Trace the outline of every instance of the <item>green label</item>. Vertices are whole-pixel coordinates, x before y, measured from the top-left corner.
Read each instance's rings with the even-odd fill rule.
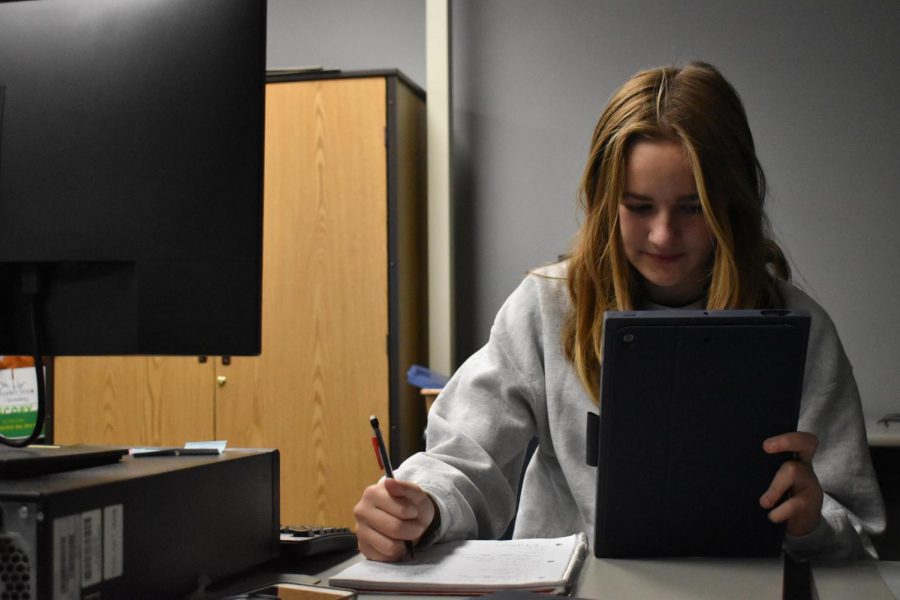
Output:
[[[37,410],[18,410],[23,407],[2,407],[0,414],[0,434],[6,437],[24,437],[31,434],[35,424],[37,416]],[[13,408],[17,410],[9,410]]]

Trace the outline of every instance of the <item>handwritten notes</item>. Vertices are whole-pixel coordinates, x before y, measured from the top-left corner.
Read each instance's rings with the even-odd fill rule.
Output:
[[[34,425],[37,408],[37,396],[36,373],[33,367],[24,368],[0,369],[0,433],[9,437],[16,437],[30,434]]]
[[[416,560],[391,563],[364,560],[351,566],[329,580],[331,585],[367,591],[397,591],[425,593],[479,594],[504,589],[519,589],[560,593],[568,588],[588,548],[584,533],[562,538],[505,540],[501,541],[473,540],[440,544],[416,552]]]

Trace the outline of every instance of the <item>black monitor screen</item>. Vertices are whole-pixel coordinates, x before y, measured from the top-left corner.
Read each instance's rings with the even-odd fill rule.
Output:
[[[260,349],[263,153],[265,54],[265,0],[27,0],[0,3],[0,354],[29,354],[34,351],[28,316],[30,292],[37,292],[44,330],[43,352],[48,355],[190,354],[258,354]]]

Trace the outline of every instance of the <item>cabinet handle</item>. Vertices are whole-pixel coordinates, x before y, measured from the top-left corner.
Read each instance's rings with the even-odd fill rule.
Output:
[[[219,388],[220,387],[224,387],[227,382],[227,377],[225,376],[220,376],[222,375],[218,376],[217,375],[216,382]]]

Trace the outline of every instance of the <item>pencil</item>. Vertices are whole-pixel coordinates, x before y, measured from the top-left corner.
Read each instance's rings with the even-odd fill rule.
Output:
[[[375,444],[380,465],[384,470],[386,478],[394,479],[394,474],[388,453],[385,446],[377,417],[372,414],[369,419],[374,435],[373,441]],[[405,540],[405,547],[411,558],[415,558],[412,541],[410,540]]]

